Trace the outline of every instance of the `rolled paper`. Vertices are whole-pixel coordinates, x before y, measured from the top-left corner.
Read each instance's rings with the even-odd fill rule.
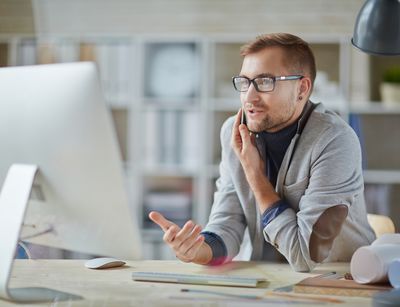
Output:
[[[350,265],[351,273],[355,281],[362,284],[371,283],[379,283],[388,281],[388,270],[389,264],[400,257],[400,244],[372,244],[374,245],[359,247],[353,255]]]
[[[389,234],[384,234],[382,235],[374,241],[371,245],[384,244],[399,244],[400,246],[400,233],[387,233]]]
[[[388,270],[388,277],[389,281],[392,286],[392,287],[400,289],[400,258],[398,258],[390,263]]]

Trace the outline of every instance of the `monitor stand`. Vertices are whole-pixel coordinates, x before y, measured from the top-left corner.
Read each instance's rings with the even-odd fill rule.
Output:
[[[16,302],[41,302],[71,300],[81,299],[83,297],[51,289],[38,287],[20,288],[9,288],[8,284],[20,233],[30,195],[35,178],[39,168],[35,165],[13,164],[10,168],[5,179],[0,195],[0,243],[2,247],[2,251],[0,254],[0,299],[4,299]]]

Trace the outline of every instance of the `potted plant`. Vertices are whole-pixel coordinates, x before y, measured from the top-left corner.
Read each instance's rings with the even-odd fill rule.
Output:
[[[382,102],[386,104],[400,104],[400,67],[392,67],[385,72],[383,76],[383,82],[380,87]]]

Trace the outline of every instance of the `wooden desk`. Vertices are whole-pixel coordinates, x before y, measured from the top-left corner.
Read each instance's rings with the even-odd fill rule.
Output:
[[[176,306],[200,305],[205,306],[244,306],[265,304],[271,302],[252,300],[243,300],[210,294],[196,293],[181,293],[180,288],[199,289],[238,294],[257,295],[264,296],[268,300],[286,300],[288,299],[264,295],[275,288],[293,284],[307,277],[332,271],[341,272],[349,272],[348,264],[335,264],[323,265],[314,270],[312,274],[308,273],[295,273],[288,265],[252,262],[236,262],[220,267],[209,267],[172,261],[129,261],[126,266],[118,268],[102,270],[93,270],[85,268],[83,260],[15,260],[9,287],[46,287],[83,296],[84,300],[58,302],[53,306]],[[261,276],[270,281],[261,288],[247,288],[174,284],[164,283],[138,282],[132,281],[131,275],[133,271],[156,271],[212,274],[216,273],[249,276]],[[333,304],[339,306],[366,306],[371,305],[371,299],[354,297],[335,297],[344,300],[344,304]],[[16,304],[0,300],[0,306],[16,306]],[[297,300],[296,306],[310,306],[309,302],[300,305]],[[36,304],[33,306],[48,306],[52,304]],[[276,306],[284,306],[293,304],[285,304],[281,302]]]

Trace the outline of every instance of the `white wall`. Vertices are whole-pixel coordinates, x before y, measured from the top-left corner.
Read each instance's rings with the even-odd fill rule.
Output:
[[[181,33],[241,33],[290,32],[300,34],[351,34],[357,13],[365,0],[195,0],[32,0],[34,8],[36,27],[38,34],[65,34],[69,35],[92,34],[98,33],[105,34],[164,33],[176,32]]]

